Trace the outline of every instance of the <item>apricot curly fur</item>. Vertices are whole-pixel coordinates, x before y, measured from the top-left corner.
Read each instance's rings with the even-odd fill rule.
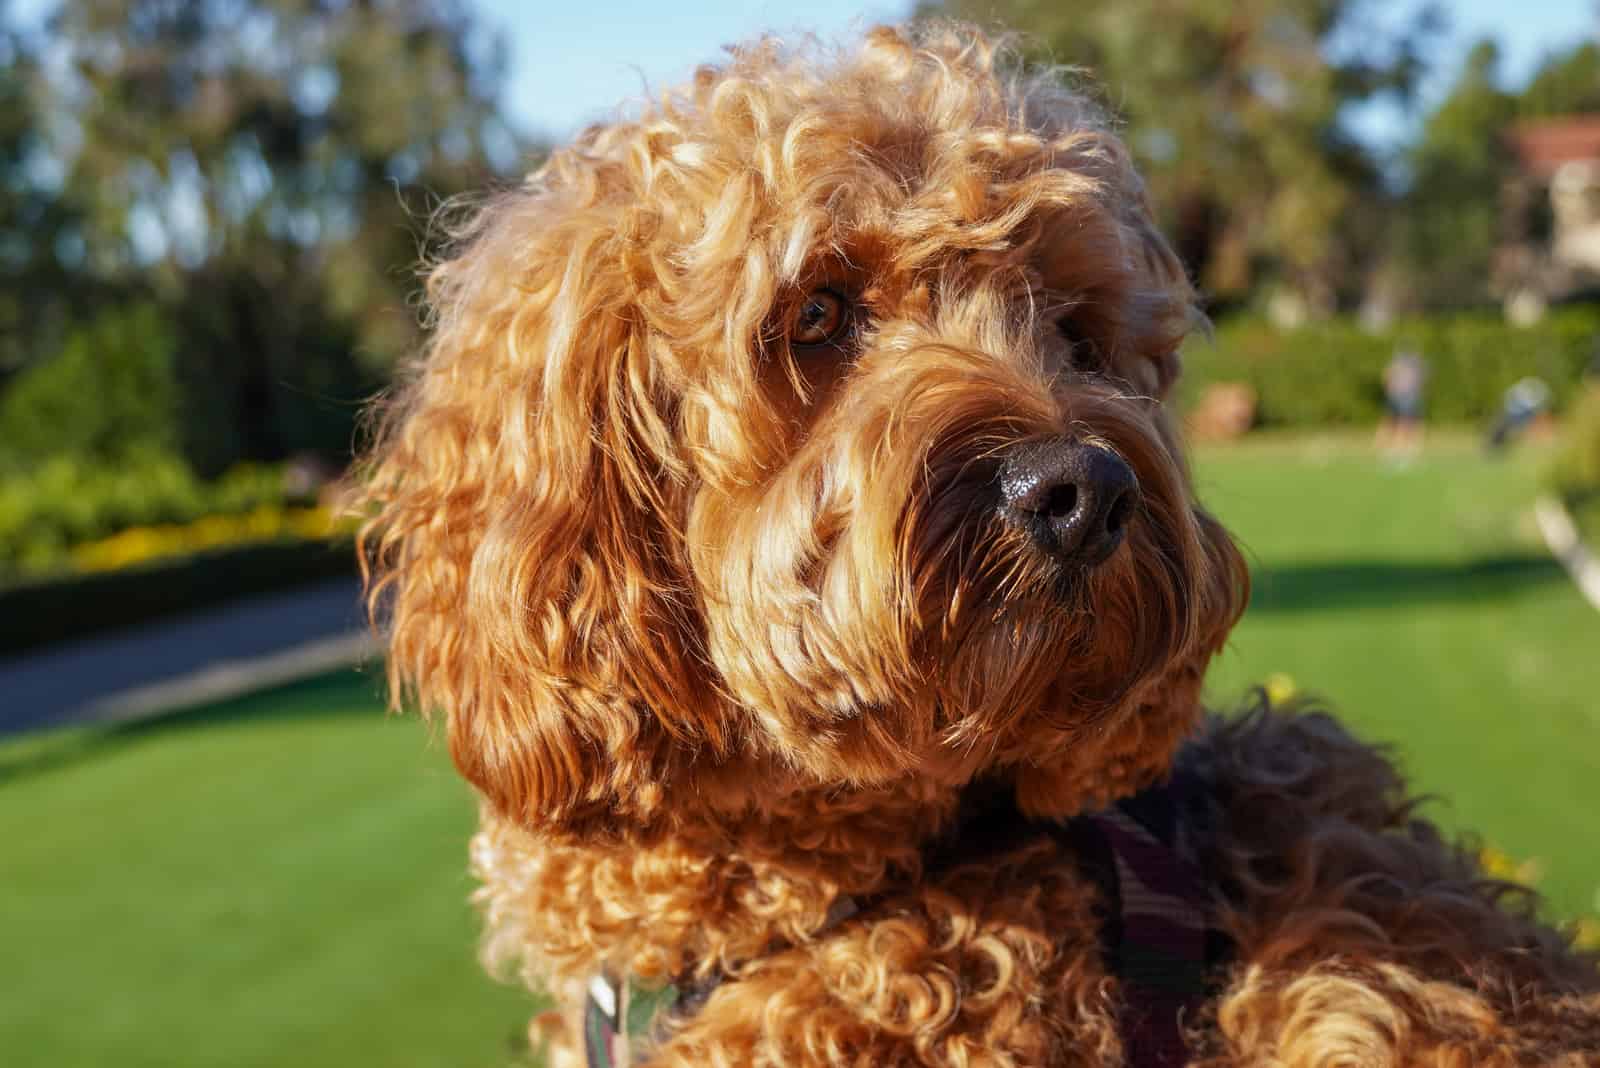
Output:
[[[1026,1064],[1099,1065],[1117,1057],[1111,984],[1098,964],[1092,894],[1058,850],[1043,841],[985,866],[970,866],[881,904],[867,922],[848,922],[825,938],[759,960],[715,992],[702,1011],[671,1032],[649,1061],[659,1065],[920,1064],[972,1068]]]
[[[1210,784],[1213,920],[1235,940],[1236,963],[1191,1029],[1197,1065],[1600,1064],[1600,972],[1418,817],[1392,764],[1315,713],[1261,711],[1227,723],[1204,717],[1199,686],[1248,599],[1248,574],[1226,531],[1198,505],[1165,398],[1179,372],[1178,347],[1198,318],[1185,272],[1156,228],[1126,151],[1094,107],[1051,72],[1026,72],[981,32],[938,22],[913,30],[876,29],[846,47],[763,39],[618,121],[591,128],[521,184],[465,212],[448,254],[429,271],[430,341],[384,409],[367,469],[363,547],[372,613],[388,632],[392,700],[443,714],[454,761],[485,802],[471,855],[486,923],[485,961],[556,997],[557,1009],[535,1022],[555,1067],[579,1063],[577,1019],[586,981],[602,968],[647,985],[720,979],[704,1005],[664,1021],[642,1059],[656,1065],[1119,1065],[1121,990],[1099,957],[1104,902],[1069,850],[1049,835],[945,872],[924,866],[975,779],[1012,789],[1020,812],[1045,822],[1100,807],[1163,779],[1181,748]],[[1136,475],[1141,495],[1116,552],[1093,569],[1061,564],[996,507],[1001,469],[1020,444],[1071,441],[1114,454]],[[796,317],[823,291],[845,309],[844,327],[818,347],[790,343]]]

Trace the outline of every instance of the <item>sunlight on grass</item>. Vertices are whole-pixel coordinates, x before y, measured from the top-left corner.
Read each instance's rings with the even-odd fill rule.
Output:
[[[0,881],[0,941],[16,975],[0,1005],[0,1060],[19,1065],[272,1065],[497,1066],[521,1063],[531,1002],[521,992],[492,984],[473,959],[478,924],[467,902],[466,844],[476,807],[441,750],[415,721],[383,718],[372,675],[341,674],[129,728],[53,735],[0,747],[0,841],[6,842],[6,877]]]
[[[1275,672],[1328,699],[1335,711],[1367,739],[1391,743],[1419,790],[1442,798],[1427,811],[1450,826],[1473,830],[1515,856],[1538,858],[1545,874],[1539,885],[1561,915],[1593,908],[1600,872],[1592,814],[1600,807],[1600,692],[1594,672],[1600,620],[1545,552],[1527,519],[1544,456],[1528,451],[1498,462],[1484,459],[1472,439],[1437,440],[1419,462],[1402,470],[1382,467],[1363,438],[1349,435],[1246,443],[1201,450],[1195,475],[1205,501],[1233,528],[1251,561],[1256,583],[1251,609],[1209,677],[1208,694],[1222,707]]]

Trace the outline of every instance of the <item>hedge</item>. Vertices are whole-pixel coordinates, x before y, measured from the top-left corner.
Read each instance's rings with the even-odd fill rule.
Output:
[[[1211,339],[1196,338],[1185,349],[1186,372],[1179,403],[1192,406],[1209,383],[1244,382],[1257,392],[1257,426],[1296,427],[1373,424],[1384,413],[1383,371],[1398,349],[1412,348],[1426,360],[1429,371],[1425,396],[1426,419],[1439,422],[1485,422],[1499,410],[1506,388],[1530,374],[1544,379],[1551,388],[1556,410],[1567,408],[1579,390],[1584,369],[1594,357],[1600,337],[1600,308],[1575,307],[1557,310],[1536,326],[1517,327],[1489,314],[1464,314],[1401,323],[1391,330],[1372,333],[1346,317],[1283,330],[1257,319],[1235,319],[1220,323]]]
[[[81,637],[221,603],[243,595],[283,590],[302,583],[357,573],[356,552],[350,539],[334,541],[286,541],[249,544],[118,570],[86,573],[33,581],[0,589],[0,654],[9,654],[63,640]]]
[[[71,455],[57,456],[18,471],[0,472],[0,583],[71,567],[74,547],[107,538],[129,528],[190,523],[208,516],[245,515],[261,509],[282,507],[291,500],[282,468],[240,466],[215,482],[200,480],[180,457],[160,452],[139,452],[115,464]]]

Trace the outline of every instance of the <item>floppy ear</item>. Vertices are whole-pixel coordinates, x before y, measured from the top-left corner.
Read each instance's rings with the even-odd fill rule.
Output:
[[[1125,245],[1137,282],[1124,311],[1124,320],[1115,357],[1116,371],[1141,393],[1164,402],[1181,373],[1180,347],[1185,336],[1203,320],[1197,306],[1196,294],[1174,250],[1156,227],[1142,193],[1136,191],[1123,227]]]
[[[1081,187],[1087,178],[1093,196],[1083,197],[1076,188],[1054,221],[1045,255],[1051,283],[1076,301],[1071,317],[1082,333],[1095,338],[1104,369],[1140,395],[1164,402],[1181,371],[1178,351],[1186,335],[1204,319],[1198,312],[1196,293],[1179,258],[1156,226],[1143,184],[1122,142],[1109,131],[1076,129],[1056,143],[1059,162],[1070,174],[1072,186]]]
[[[1121,142],[1117,142],[1115,184],[1125,266],[1132,274],[1132,288],[1122,307],[1113,360],[1116,372],[1141,393],[1164,402],[1181,373],[1180,347],[1185,337],[1205,320],[1198,307],[1198,297],[1182,262],[1157,225],[1143,182]]]
[[[670,429],[672,401],[646,352],[649,339],[622,256],[617,210],[607,204],[604,174],[578,173],[505,195],[481,209],[460,237],[457,253],[431,271],[427,292],[435,316],[431,339],[409,383],[389,402],[371,459],[365,499],[374,514],[361,535],[371,611],[387,619],[391,702],[413,695],[425,710],[443,710],[455,763],[506,817],[527,826],[556,827],[619,814],[645,818],[655,809],[676,744],[723,747],[697,652],[703,645],[687,588],[677,524],[687,477]]]
[[[1118,352],[1117,372],[1144,393],[1164,403],[1181,374],[1180,347],[1185,337],[1196,328],[1206,329],[1207,323],[1198,306],[1198,297],[1180,258],[1157,226],[1141,179],[1124,156],[1127,189],[1123,222],[1126,248],[1139,280],[1127,318],[1137,324],[1142,314],[1145,326],[1127,331]],[[1250,577],[1247,563],[1224,526],[1198,506],[1194,509],[1197,532],[1206,565],[1197,572],[1198,625],[1193,641],[1197,664],[1188,667],[1203,676],[1204,665],[1221,647],[1246,608],[1250,594]],[[1188,480],[1187,463],[1183,463],[1175,414],[1164,410],[1157,425],[1166,434]]]

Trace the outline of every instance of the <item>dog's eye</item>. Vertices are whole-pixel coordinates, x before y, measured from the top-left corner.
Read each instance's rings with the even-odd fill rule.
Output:
[[[824,288],[811,292],[795,313],[789,332],[791,344],[803,347],[821,346],[837,340],[849,321],[849,307],[845,299],[833,290]]]
[[[1072,317],[1064,317],[1058,321],[1057,328],[1069,347],[1069,362],[1072,369],[1080,373],[1098,373],[1104,369],[1103,362],[1099,348],[1094,339],[1086,334]]]

